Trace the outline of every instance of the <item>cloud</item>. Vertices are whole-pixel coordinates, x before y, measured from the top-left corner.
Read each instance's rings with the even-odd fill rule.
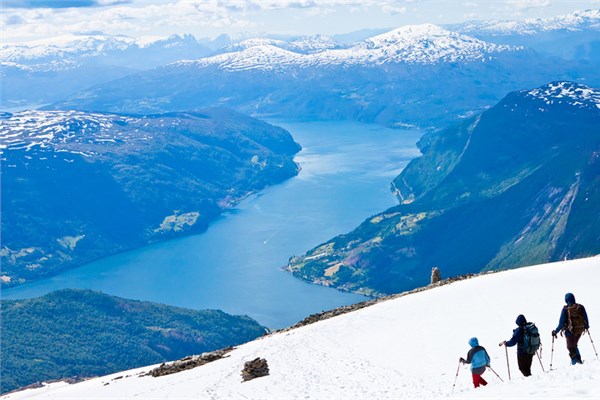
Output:
[[[541,8],[550,6],[550,0],[506,0],[505,3],[510,7],[514,8],[518,10],[524,10],[537,8]]]
[[[132,0],[3,0],[3,7],[10,8],[50,8],[54,9],[61,8],[79,8],[92,7],[113,6],[113,5],[130,3]]]
[[[398,6],[394,5],[388,5],[390,4],[382,6],[382,11],[387,14],[394,15],[396,15],[405,14],[407,10],[407,7]]]

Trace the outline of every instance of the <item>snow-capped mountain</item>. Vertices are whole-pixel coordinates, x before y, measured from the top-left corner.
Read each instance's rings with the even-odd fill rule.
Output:
[[[533,35],[541,33],[562,30],[570,31],[595,30],[600,30],[600,9],[592,9],[588,10],[577,11],[569,14],[544,19],[540,18],[520,20],[508,20],[500,21],[496,20],[480,21],[475,21],[454,25],[449,25],[449,29],[456,29],[466,34],[473,33],[484,33],[490,35]]]
[[[600,62],[600,8],[582,11],[577,11],[570,14],[544,19],[533,19],[506,21],[477,21],[447,26],[447,28],[488,41],[496,43],[522,46],[533,49],[541,53],[565,59],[582,60]]]
[[[26,64],[37,64],[46,61],[84,56],[95,56],[103,54],[110,51],[122,51],[132,46],[137,45],[135,39],[123,36],[91,35],[69,35],[22,43],[4,43],[0,44],[0,60],[5,61]]]
[[[422,63],[450,62],[483,60],[495,53],[522,50],[518,47],[492,44],[430,24],[424,24],[413,26],[405,26],[384,34],[373,37],[356,46],[363,51],[368,59],[378,63],[393,62]]]
[[[578,344],[585,364],[570,366],[564,338],[559,336],[553,344],[550,333],[557,325],[565,293],[573,292],[577,301],[585,305],[590,319],[590,332],[596,340],[600,335],[594,327],[600,301],[597,283],[600,279],[600,256],[591,258],[561,262],[484,275],[411,294],[397,296],[362,309],[295,329],[276,333],[237,347],[220,359],[198,367],[166,376],[153,377],[147,374],[154,366],[127,371],[74,384],[57,382],[3,396],[3,400],[36,399],[135,399],[393,399],[492,398],[496,399],[541,398],[597,398],[600,393],[600,364],[588,335],[582,337]],[[542,344],[541,363],[534,357],[531,377],[525,378],[518,372],[514,347],[508,350],[511,381],[508,377],[506,353],[497,343],[510,338],[519,314],[536,323],[540,331]],[[476,336],[491,356],[491,366],[499,378],[490,369],[483,375],[489,383],[486,387],[473,389],[469,367],[458,364],[459,357],[465,357],[469,347],[466,341]],[[266,359],[270,375],[243,382],[240,374],[245,363],[259,357]]]
[[[271,46],[276,47],[293,52],[303,54],[317,53],[325,50],[346,47],[336,42],[330,37],[323,35],[316,35],[312,36],[306,36],[291,40],[276,39],[268,37],[258,37],[246,39],[227,46],[219,50],[219,53],[229,53],[242,51],[253,47],[266,46]]]
[[[211,53],[209,49],[203,46],[191,35],[176,35],[166,38],[147,37],[138,39],[122,36],[96,35],[74,35],[18,44],[8,43],[0,44],[0,72],[4,89],[0,95],[0,107],[21,107],[25,105],[42,104],[57,100],[77,91],[96,84],[120,78],[127,75],[178,60],[201,57]]]
[[[467,36],[452,32],[435,25],[423,24],[424,25],[407,26],[373,37],[348,48],[331,49],[335,44],[321,39],[317,41],[297,41],[285,46],[283,42],[270,39],[251,39],[238,43],[240,50],[198,60],[181,62],[176,64],[192,63],[200,67],[215,65],[224,70],[282,70],[292,68],[307,68],[317,66],[335,66],[346,65],[367,66],[393,63],[416,64],[432,64],[448,62],[460,62],[487,61],[498,53],[523,50],[519,47],[489,43]],[[312,47],[323,51],[311,52],[305,50]]]

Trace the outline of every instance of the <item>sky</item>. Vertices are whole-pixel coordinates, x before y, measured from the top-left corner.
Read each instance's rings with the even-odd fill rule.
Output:
[[[436,0],[161,0],[0,0],[1,41],[6,42],[22,42],[72,34],[100,33],[141,37],[168,36],[172,34],[190,33],[199,38],[213,38],[225,33],[252,32],[301,35],[320,34],[340,34],[366,29],[394,28],[405,25],[424,23],[444,24],[460,22],[468,20],[546,18],[585,9],[600,8],[600,0],[581,1],[577,0]]]

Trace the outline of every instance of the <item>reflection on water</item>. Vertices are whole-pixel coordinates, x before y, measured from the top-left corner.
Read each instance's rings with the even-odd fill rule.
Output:
[[[349,231],[371,215],[395,204],[395,200],[389,191],[389,184],[410,159],[419,154],[415,144],[419,136],[418,131],[394,130],[372,125],[349,122],[326,122],[288,123],[274,122],[287,128],[304,149],[296,158],[303,168],[299,176],[246,199],[235,209],[221,216],[205,233],[156,244],[100,260],[52,278],[4,291],[2,298],[34,297],[62,288],[90,288],[126,298],[147,300],[196,309],[221,309],[229,313],[249,315],[268,327],[278,328],[290,325],[313,313],[364,300],[361,296],[345,293],[300,281],[280,269],[292,255],[298,255],[338,234]]]

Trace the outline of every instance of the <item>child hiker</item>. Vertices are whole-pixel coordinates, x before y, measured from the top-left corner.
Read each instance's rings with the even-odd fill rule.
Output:
[[[464,364],[470,364],[471,368],[473,383],[475,388],[477,388],[481,385],[487,385],[487,381],[483,379],[481,375],[485,372],[486,368],[490,365],[490,358],[485,348],[479,345],[477,337],[473,337],[468,342],[471,347],[467,355],[467,360],[461,357],[459,361]]]

